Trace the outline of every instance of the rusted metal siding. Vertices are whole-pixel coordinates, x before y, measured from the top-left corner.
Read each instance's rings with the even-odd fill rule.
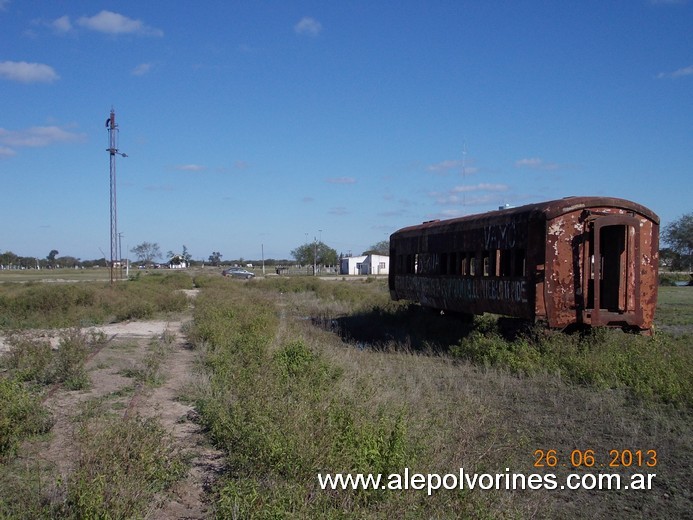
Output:
[[[594,325],[624,325],[647,329],[651,328],[656,304],[658,277],[658,225],[651,218],[620,207],[593,206],[560,215],[547,221],[546,244],[546,267],[545,304],[547,320],[550,326],[561,328],[577,322]],[[599,249],[602,253],[595,259],[595,229],[601,230]],[[594,273],[597,268],[599,273],[596,280]],[[611,268],[606,267],[610,257]]]
[[[647,208],[623,199],[586,197],[573,197],[564,199],[445,221],[434,221],[400,230],[391,236],[391,263],[389,284],[392,297],[415,300],[426,306],[468,313],[490,312],[546,322],[549,327],[562,328],[573,324],[618,325],[649,329],[652,325],[657,294],[658,236],[659,218]],[[470,254],[477,267],[473,274],[465,270],[463,257],[469,261]],[[518,272],[519,258],[522,263],[522,272]]]

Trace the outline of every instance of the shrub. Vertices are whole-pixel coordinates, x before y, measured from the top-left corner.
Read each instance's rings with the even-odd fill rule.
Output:
[[[15,378],[20,381],[26,381],[47,382],[50,378],[49,368],[53,357],[53,353],[49,342],[38,339],[34,339],[22,334],[14,333],[7,336],[7,341],[10,347],[5,359],[6,366],[11,369]]]
[[[30,393],[20,382],[13,379],[0,377],[0,421],[0,461],[6,457],[14,455],[18,444],[27,436],[49,431],[51,423],[48,411],[42,406],[37,395]]]
[[[66,488],[67,498],[60,516],[70,518],[141,518],[157,493],[166,489],[185,474],[186,468],[181,456],[173,447],[173,441],[156,419],[146,419],[137,416],[124,419],[115,417],[84,424],[80,432],[80,456],[76,469],[69,478]]]
[[[73,390],[83,389],[89,386],[90,380],[85,368],[85,364],[90,350],[90,346],[88,342],[87,336],[77,329],[71,329],[61,334],[59,346],[54,356],[54,361],[52,367],[52,375],[51,380],[55,382],[63,382],[68,389]]]

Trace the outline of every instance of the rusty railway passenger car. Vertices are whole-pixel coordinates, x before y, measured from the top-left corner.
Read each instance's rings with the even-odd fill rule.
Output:
[[[602,197],[568,197],[563,199],[446,220],[431,221],[398,230],[390,236],[389,288],[392,298],[416,301],[426,307],[464,314],[494,313],[544,323],[550,328],[563,329],[578,326],[613,326],[646,332],[652,328],[657,296],[659,219],[655,213],[641,205],[622,199]]]

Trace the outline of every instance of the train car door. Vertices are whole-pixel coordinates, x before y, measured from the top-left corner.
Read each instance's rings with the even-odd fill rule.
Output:
[[[628,215],[594,215],[588,219],[585,234],[583,269],[583,292],[586,296],[583,311],[583,322],[596,326],[621,323],[625,325],[635,325],[639,323],[642,311],[640,307],[640,244],[639,221],[636,217]]]

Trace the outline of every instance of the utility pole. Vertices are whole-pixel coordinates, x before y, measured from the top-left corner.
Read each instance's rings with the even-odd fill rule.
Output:
[[[105,150],[109,152],[110,158],[110,282],[112,286],[115,280],[114,273],[115,261],[118,255],[117,209],[116,198],[116,155],[120,155],[127,158],[126,154],[119,152],[117,145],[117,141],[118,127],[115,121],[115,111],[111,109],[109,118],[106,121],[106,125],[109,135],[109,147]]]

